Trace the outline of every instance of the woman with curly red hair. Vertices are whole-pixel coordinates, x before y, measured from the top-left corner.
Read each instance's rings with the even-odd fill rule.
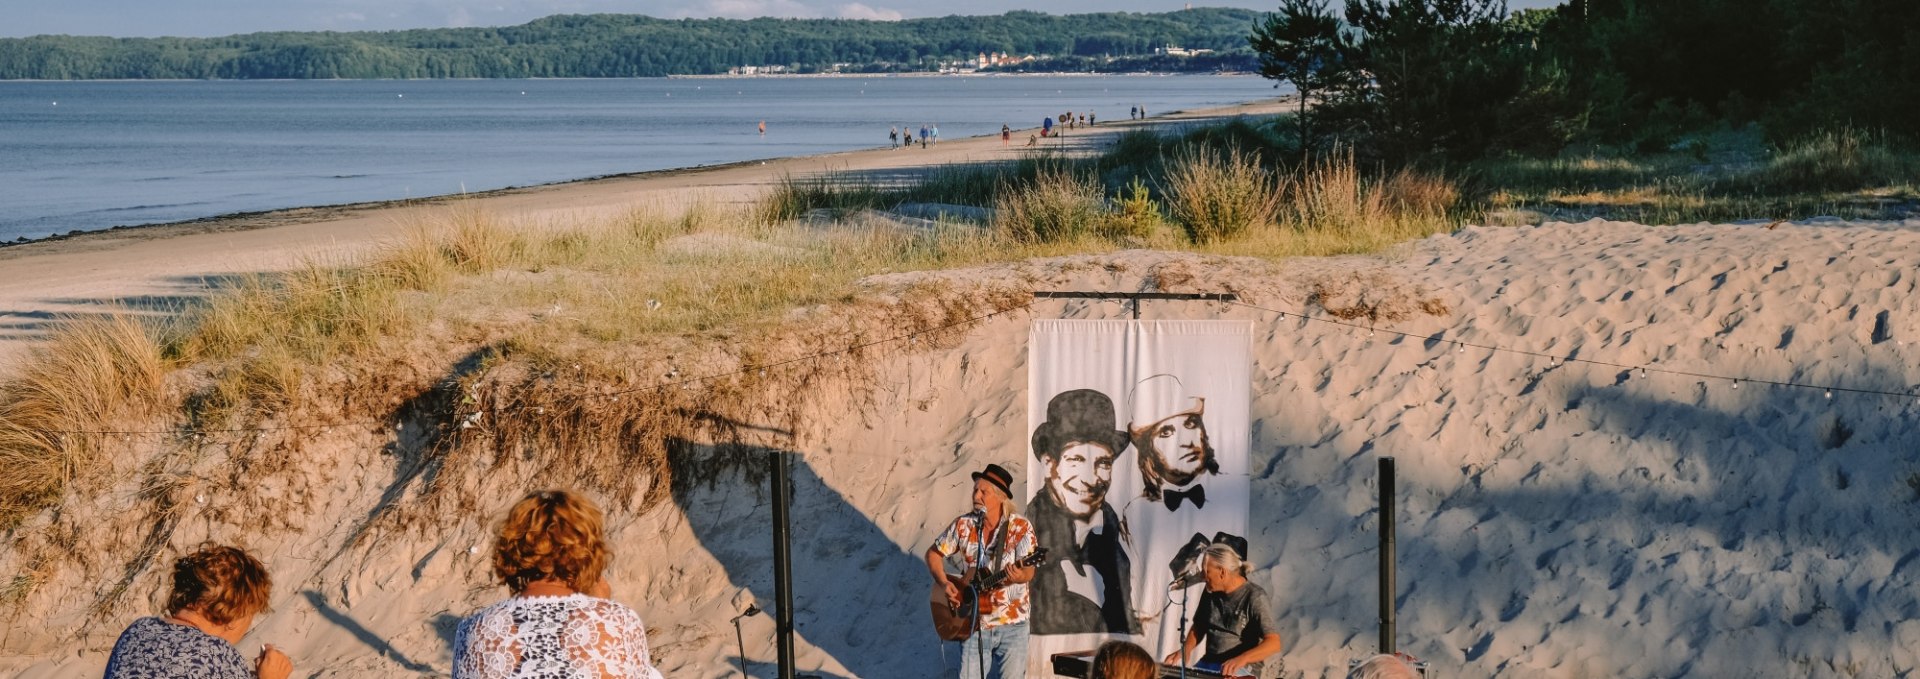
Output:
[[[235,647],[249,630],[256,615],[268,608],[272,582],[263,563],[237,547],[208,544],[174,561],[166,617],[142,617],[131,624],[116,641],[103,679],[284,679],[292,673],[292,663],[281,651],[267,644],[250,664]]]
[[[601,576],[612,555],[605,540],[603,512],[588,499],[563,490],[531,493],[510,508],[498,531],[493,558],[493,570],[513,596],[471,615],[459,626],[454,645],[454,678],[459,679],[531,679],[596,677],[604,679],[661,679],[651,664],[644,627],[637,612],[608,598],[610,590]]]

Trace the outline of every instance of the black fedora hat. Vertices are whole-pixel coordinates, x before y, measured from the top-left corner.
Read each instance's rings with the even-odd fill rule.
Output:
[[[1226,545],[1231,549],[1245,562],[1248,558],[1248,541],[1243,537],[1221,532],[1216,532],[1211,543],[1219,545]]]
[[[1036,458],[1057,455],[1068,443],[1085,442],[1106,446],[1117,456],[1127,447],[1129,440],[1127,433],[1115,428],[1115,408],[1111,399],[1099,391],[1088,389],[1079,389],[1059,393],[1048,402],[1046,420],[1036,428],[1032,435],[1033,452]]]
[[[974,472],[970,475],[975,481],[984,480],[998,488],[1009,498],[1014,497],[1010,486],[1012,478],[1009,472],[997,464],[988,464],[982,471]]]

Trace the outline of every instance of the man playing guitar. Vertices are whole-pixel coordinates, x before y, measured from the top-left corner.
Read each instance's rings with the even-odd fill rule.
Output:
[[[957,583],[946,574],[944,560],[957,554],[970,573],[1005,573],[998,585],[978,593],[977,629],[964,641],[943,642],[943,655],[950,679],[1025,679],[1030,607],[1027,583],[1034,577],[1034,568],[1020,564],[1038,549],[1031,522],[1012,511],[1011,474],[998,465],[990,464],[982,471],[973,473],[972,512],[955,519],[928,549],[925,557],[937,590],[944,589],[948,605],[958,608],[966,598],[967,580]]]

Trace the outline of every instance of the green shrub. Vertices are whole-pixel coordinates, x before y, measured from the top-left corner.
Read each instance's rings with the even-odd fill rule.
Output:
[[[1884,137],[1853,129],[1841,129],[1813,135],[1776,152],[1766,166],[1732,183],[1737,186],[1743,183],[1760,192],[1844,191],[1878,187],[1914,180],[1916,169],[1915,164],[1892,149]]]
[[[1101,186],[1086,173],[1063,167],[1042,170],[1031,182],[1022,184],[1010,182],[1003,187],[995,206],[994,229],[1002,236],[1021,243],[1062,242],[1093,236],[1109,236],[1109,213]]]
[[[1273,176],[1262,167],[1252,153],[1234,147],[1220,152],[1194,146],[1187,146],[1177,152],[1166,172],[1164,193],[1168,212],[1194,243],[1209,243],[1235,237],[1252,229],[1270,225],[1276,208],[1277,188]]]

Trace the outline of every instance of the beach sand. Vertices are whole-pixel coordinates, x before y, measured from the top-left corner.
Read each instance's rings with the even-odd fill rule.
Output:
[[[1904,393],[1920,385],[1920,222],[1649,226],[1598,221],[1513,228],[1471,227],[1375,255],[1280,262],[1148,251],[1068,257],[954,271],[891,274],[867,280],[862,297],[881,300],[911,284],[943,279],[956,296],[1008,289],[1236,291],[1249,305],[1311,316],[1312,321],[1242,306],[1147,304],[1144,318],[1230,318],[1254,322],[1252,577],[1274,595],[1289,677],[1336,676],[1376,640],[1376,458],[1399,459],[1399,644],[1447,677],[1902,676],[1920,667],[1920,601],[1912,527],[1920,518],[1920,398],[1765,385],[1766,380]],[[748,423],[754,445],[794,454],[796,622],[802,673],[827,677],[918,678],[936,674],[939,654],[926,620],[923,552],[945,522],[966,509],[968,473],[994,461],[1026,478],[1026,326],[1031,318],[1125,318],[1118,304],[1050,301],[975,325],[955,344],[877,351],[873,385],[817,385],[797,422]],[[338,429],[316,435],[267,496],[299,494],[304,510],[267,529],[261,516],[236,516],[234,498],[202,497],[181,511],[168,550],[207,538],[245,541],[267,553],[276,579],[274,609],[245,642],[286,647],[303,677],[436,676],[449,672],[451,634],[460,617],[504,595],[487,577],[488,528],[522,489],[512,477],[494,481],[491,505],[435,519],[429,530],[354,539],[358,526],[395,486],[402,462],[381,451],[389,433]],[[677,484],[672,501],[648,513],[612,515],[614,595],[644,615],[661,669],[675,679],[737,677],[734,614],[773,601],[768,495],[741,459],[711,467],[714,482]],[[116,633],[161,595],[154,567],[129,577],[129,602],[96,615],[87,605],[122,580],[124,562],[71,566],[30,595],[0,640],[0,670],[31,678],[97,676]],[[48,243],[43,253],[8,261],[114,262],[113,252],[197,257],[198,267],[164,263],[123,283],[104,270],[56,277],[67,290],[97,285],[100,295],[136,295],[179,271],[222,271],[209,249],[230,242],[263,266],[324,245],[345,253],[389,232],[395,212],[333,222],[96,244]],[[723,175],[736,192],[769,178],[754,167],[501,194],[490,209],[612,210],[646,191],[712,190]],[[120,514],[140,489],[133,478],[96,496],[67,498],[76,542],[104,554],[139,554],[145,534]],[[771,619],[763,614],[740,621],[751,676],[772,676]],[[1379,310],[1380,318],[1336,325],[1326,309]],[[219,474],[223,451],[210,447],[193,469]],[[713,448],[689,441],[681,454],[714,463]],[[9,300],[39,300],[18,280],[7,282]],[[0,573],[22,569],[16,557],[0,553]],[[884,164],[884,152],[851,157]]]

